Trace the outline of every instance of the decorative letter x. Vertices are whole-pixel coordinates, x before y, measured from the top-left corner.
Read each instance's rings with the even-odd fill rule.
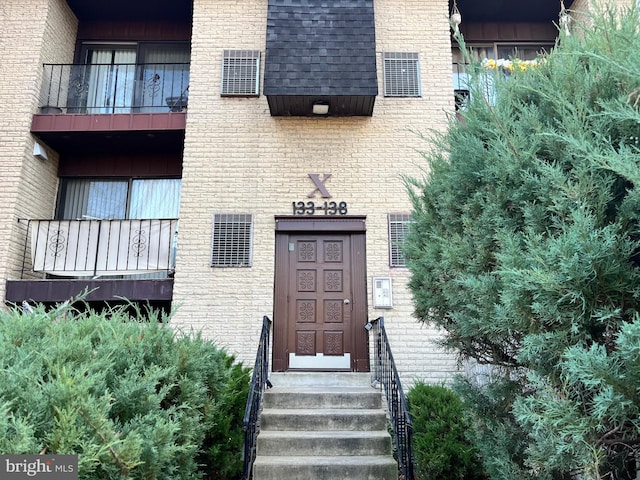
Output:
[[[332,198],[331,194],[329,193],[324,184],[331,176],[331,174],[323,174],[323,178],[321,181],[318,174],[308,174],[309,178],[312,180],[316,187],[311,193],[309,193],[307,197],[310,198],[314,197],[316,191],[320,192],[322,198]]]

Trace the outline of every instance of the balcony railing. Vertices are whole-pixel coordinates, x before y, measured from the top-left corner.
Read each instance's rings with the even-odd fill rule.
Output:
[[[44,64],[43,84],[40,96],[40,113],[70,113],[93,114],[180,112],[187,109],[189,78],[189,63],[148,63],[146,64]]]
[[[174,270],[178,219],[151,219],[147,220],[25,220],[27,224],[21,279],[38,273],[62,277],[93,277],[151,274],[162,272],[168,274]]]

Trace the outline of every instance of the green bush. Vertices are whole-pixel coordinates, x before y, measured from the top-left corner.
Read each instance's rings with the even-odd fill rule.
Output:
[[[469,100],[445,133],[435,136],[424,155],[426,175],[406,181],[413,204],[411,229],[403,252],[410,271],[416,318],[443,332],[441,343],[465,361],[482,365],[489,376],[461,391],[466,405],[477,410],[473,425],[486,470],[493,480],[514,479],[556,480],[563,478],[636,480],[640,460],[640,354],[640,60],[640,34],[636,1],[632,9],[623,11],[610,9],[592,17],[570,37],[561,32],[557,46],[534,67],[507,74],[486,71],[470,54],[466,71],[472,75]]]
[[[151,314],[149,322],[140,322],[121,311],[75,313],[62,321],[59,312],[48,313],[39,307],[34,313],[0,312],[0,452],[7,454],[57,453],[79,455],[79,479],[189,479],[205,477],[223,479],[239,478],[242,468],[242,417],[249,384],[249,372],[224,351],[198,335],[190,336],[179,335]]]
[[[458,396],[451,390],[443,386],[429,385],[419,381],[409,391],[407,397],[413,424],[413,449],[416,478],[447,480],[479,480],[485,478],[474,448],[465,438],[468,426],[465,420],[464,407]]]

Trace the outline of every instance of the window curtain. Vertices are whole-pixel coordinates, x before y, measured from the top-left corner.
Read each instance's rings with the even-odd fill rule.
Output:
[[[181,179],[137,179],[132,182],[131,198],[129,212],[129,218],[141,219],[158,218],[179,218],[179,209],[181,186]]]
[[[64,219],[122,219],[126,218],[143,219],[178,218],[181,187],[181,179],[135,179],[131,182],[127,180],[107,180],[74,178],[63,180],[62,196],[58,218]]]
[[[65,179],[63,183],[62,197],[58,217],[62,219],[125,219],[128,184],[127,181],[109,180]]]
[[[128,49],[124,50],[100,49],[89,52],[90,71],[88,85],[87,108],[88,113],[129,113],[133,104],[133,99],[135,80],[135,73],[136,51]]]

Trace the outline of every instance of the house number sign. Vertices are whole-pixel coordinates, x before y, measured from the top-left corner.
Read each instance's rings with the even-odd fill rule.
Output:
[[[323,174],[322,180],[319,174],[307,174],[316,187],[307,196],[308,199],[313,199],[318,192],[323,200],[321,201],[312,200],[292,201],[292,211],[293,215],[304,215],[308,216],[317,215],[345,215],[349,212],[347,202],[343,201],[338,202],[329,200],[332,196],[324,183],[331,177],[331,174]]]
[[[328,201],[321,202],[307,201],[299,201],[297,202],[292,202],[292,207],[293,215],[314,215],[318,214],[331,215],[346,215],[348,211],[347,203],[343,201],[342,202]]]

